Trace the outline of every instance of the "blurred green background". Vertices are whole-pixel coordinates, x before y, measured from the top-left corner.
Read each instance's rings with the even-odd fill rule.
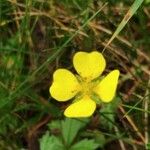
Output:
[[[139,8],[125,25],[125,28],[121,23],[122,28],[117,37],[106,47],[107,43],[135,1],[136,3],[134,10],[138,7],[137,4],[142,2],[142,0],[126,0],[122,1],[118,0],[23,0],[0,0],[0,150],[74,150],[141,150],[150,149],[150,109],[149,105],[150,97],[150,1],[146,0],[139,4]],[[104,74],[106,74],[115,68],[119,69],[121,73],[117,94],[112,103],[102,106],[98,106],[97,110],[92,117],[84,119],[68,119],[63,116],[63,112],[70,102],[64,103],[60,103],[51,98],[49,92],[49,86],[51,85],[53,72],[58,68],[66,68],[74,72],[72,64],[72,56],[78,51],[89,51],[96,50],[102,52],[107,62],[107,67]]]

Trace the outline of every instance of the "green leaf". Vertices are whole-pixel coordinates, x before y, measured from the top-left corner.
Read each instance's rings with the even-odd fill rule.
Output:
[[[49,129],[52,130],[58,129],[61,130],[61,121],[59,120],[54,120],[49,123],[48,124]]]
[[[116,97],[112,102],[107,104],[103,104],[102,108],[100,110],[100,116],[101,124],[105,127],[107,127],[111,130],[114,125],[115,113],[120,101],[120,98],[118,97]]]
[[[44,136],[40,139],[40,150],[64,150],[64,147],[61,142],[58,138],[52,135],[51,137],[47,131]]]
[[[150,3],[150,0],[145,0],[145,3],[148,4]]]
[[[87,122],[87,118],[86,120],[81,120],[66,118],[65,121],[62,121],[62,135],[64,140],[66,144],[66,145],[70,145],[73,141],[77,134],[79,130],[85,126]]]
[[[96,143],[98,143],[100,148],[103,148],[106,143],[106,141],[105,137],[103,133],[99,131],[94,131],[94,138]]]
[[[93,140],[83,139],[85,140],[82,140],[79,142],[73,145],[70,149],[71,150],[96,150],[94,149],[98,148],[99,145]]]
[[[150,143],[147,143],[146,146],[146,150],[150,150]]]

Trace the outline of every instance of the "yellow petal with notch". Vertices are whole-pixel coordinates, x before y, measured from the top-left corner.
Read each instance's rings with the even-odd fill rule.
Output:
[[[76,95],[79,90],[79,86],[80,86],[76,78],[71,72],[66,69],[59,69],[55,71],[53,75],[53,81],[52,85],[51,85],[49,90],[52,97],[59,101],[66,101],[72,98]]]
[[[67,117],[73,118],[82,117],[87,117],[91,116],[94,112],[96,108],[96,103],[88,97],[83,97],[82,99],[72,104],[65,110],[64,115]]]
[[[114,70],[112,71],[103,79],[102,80],[97,86],[94,90],[96,94],[97,93],[98,94],[103,102],[109,102],[114,98],[118,82],[119,74],[120,74],[119,70]]]
[[[105,68],[106,64],[106,62],[102,54],[97,51],[94,51],[90,53],[84,52],[78,52],[74,55],[73,59],[73,63],[76,70],[80,76],[84,78],[91,79],[91,80],[97,77],[102,73]]]

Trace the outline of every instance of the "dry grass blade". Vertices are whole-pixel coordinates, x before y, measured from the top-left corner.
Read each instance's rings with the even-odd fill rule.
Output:
[[[116,31],[115,31],[110,39],[103,50],[103,53],[107,47],[113,40],[120,32],[122,30],[129,20],[134,14],[141,5],[143,1],[144,0],[135,0],[135,1],[128,11],[126,15],[125,15],[123,19],[117,28]]]

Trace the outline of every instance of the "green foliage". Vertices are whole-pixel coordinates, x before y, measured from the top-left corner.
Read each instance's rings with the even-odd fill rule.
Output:
[[[40,139],[40,150],[49,150],[47,149],[52,150],[64,150],[63,144],[61,143],[57,137],[52,135],[50,136],[48,132],[46,132],[44,136]]]
[[[85,123],[86,120],[82,120],[72,119],[67,118],[65,121],[62,121],[62,134],[64,141],[67,145],[70,145],[73,141],[80,129],[84,127],[86,125],[86,121]]]
[[[146,150],[150,150],[150,144],[149,142],[146,146]]]
[[[135,0],[131,7],[130,8],[127,13],[124,17],[123,19],[115,31],[110,39],[105,47],[107,47],[113,40],[113,39],[117,37],[117,36],[121,31],[130,19],[141,5],[142,4],[144,0]]]
[[[148,4],[150,3],[150,0],[145,0],[145,3]]]
[[[91,150],[95,150],[99,145],[97,143],[96,144],[94,140],[91,140],[85,139],[83,140],[82,140],[79,142],[73,145],[70,149],[71,150],[84,150],[82,149]]]
[[[77,9],[81,11],[78,12],[85,10],[83,9],[87,9],[90,5],[92,1],[93,0],[81,0],[83,1],[79,0],[71,0],[73,1],[68,0],[64,0],[63,3],[65,6],[66,4],[68,8],[69,5],[72,9],[73,10]],[[73,5],[73,9],[72,7]]]
[[[96,143],[94,142],[96,141],[92,140],[85,139],[78,142],[73,145],[68,149],[65,148],[63,144],[58,137],[51,135],[51,137],[47,131],[44,136],[40,139],[40,150],[48,150],[46,149],[55,150],[84,150],[82,149],[90,150],[94,150],[100,145]]]
[[[128,145],[134,149],[149,149],[149,143],[145,143],[139,135],[144,135],[147,131],[144,130],[146,126],[149,128],[148,124],[146,125],[144,117],[146,113],[150,114],[149,107],[146,108],[145,103],[150,101],[144,99],[149,97],[149,87],[148,83],[149,73],[149,49],[150,45],[149,34],[149,0],[136,0],[131,1],[127,0],[122,1],[118,0],[62,0],[64,1],[56,0],[28,0],[22,1],[0,0],[0,150],[13,150],[28,149],[30,145],[36,145],[38,138],[41,150],[45,150],[49,149],[56,150],[77,150],[110,149],[114,143],[110,143],[113,141],[117,143],[115,148],[120,146],[120,140],[128,149]],[[87,119],[63,119],[63,112],[70,102],[60,103],[52,99],[49,94],[49,87],[52,81],[52,74],[56,68],[64,68],[65,66],[74,72],[71,63],[73,54],[77,51],[90,51],[96,49],[101,52],[105,48],[104,55],[107,60],[106,74],[115,68],[119,69],[121,73],[118,91],[120,94],[120,98],[116,97],[110,104],[103,104],[95,97],[98,106],[93,116]],[[119,105],[124,111],[124,113],[117,110]],[[32,141],[27,138],[33,134]],[[117,127],[119,134],[115,133]],[[110,44],[106,49],[107,43]],[[125,118],[128,117],[129,121]],[[135,129],[139,129],[139,132]]]
[[[82,119],[76,120],[78,119],[71,119],[67,118],[63,121],[59,121],[57,120],[52,122],[48,124],[49,129],[50,127],[51,133],[57,130],[58,130],[62,133],[58,136],[50,135],[49,134],[47,131],[40,140],[40,150],[44,150],[48,149],[55,150],[59,149],[60,150],[80,150],[85,149],[90,150],[94,150],[101,144],[96,143],[95,140],[91,139],[93,140],[86,139],[86,138],[81,140],[78,136],[79,131],[85,127],[89,121],[87,120],[89,119]],[[77,139],[79,140],[76,140]]]
[[[114,127],[115,123],[115,121],[116,111],[120,102],[120,98],[119,97],[115,97],[113,101],[112,102],[107,104],[103,104],[102,108],[100,110],[100,117],[101,123],[104,127],[109,129],[110,130]]]

